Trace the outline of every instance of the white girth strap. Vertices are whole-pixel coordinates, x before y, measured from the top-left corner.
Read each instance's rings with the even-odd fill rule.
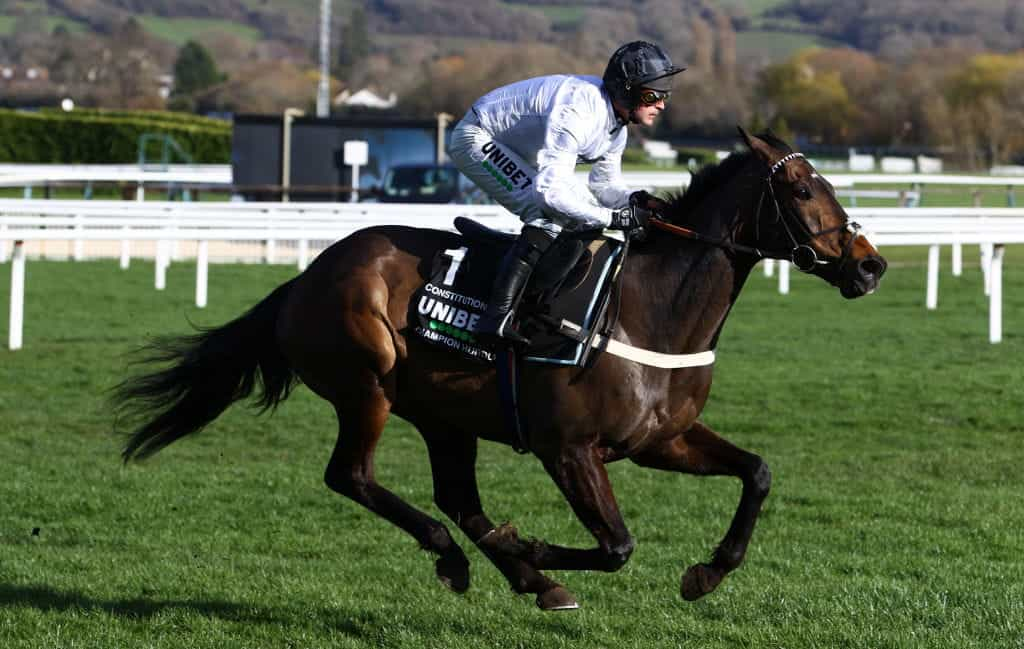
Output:
[[[646,365],[666,369],[674,369],[712,365],[716,359],[714,350],[693,354],[665,354],[642,349],[613,340],[608,340],[605,352]],[[604,345],[606,338],[598,334],[591,345],[597,349]]]

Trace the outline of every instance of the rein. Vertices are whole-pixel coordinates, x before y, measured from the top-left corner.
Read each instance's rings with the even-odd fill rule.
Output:
[[[775,194],[771,178],[789,162],[796,159],[806,159],[802,153],[790,153],[771,166],[766,181],[767,187],[759,199],[755,218],[756,228],[756,238],[760,240],[760,226],[763,203],[766,192],[770,197],[775,208],[776,221],[780,223],[793,246],[789,251],[772,251],[766,252],[757,247],[736,243],[732,238],[722,239],[708,236],[702,233],[652,217],[649,222],[651,226],[673,234],[719,247],[731,251],[755,255],[760,259],[767,258],[789,259],[801,272],[811,272],[816,266],[839,262],[840,269],[847,263],[853,243],[860,235],[861,226],[854,222],[846,222],[841,225],[817,231],[811,231],[803,220],[784,210]],[[839,257],[820,258],[815,250],[808,243],[799,243],[790,226],[789,219],[795,220],[804,237],[809,241],[821,236],[848,229],[851,234]]]
[[[757,248],[736,243],[730,239],[721,239],[708,236],[690,229],[667,222],[657,218],[650,218],[649,224],[658,229],[683,237],[717,246],[727,250],[739,251],[744,253],[753,254],[760,258],[764,258],[768,255],[761,250]]]

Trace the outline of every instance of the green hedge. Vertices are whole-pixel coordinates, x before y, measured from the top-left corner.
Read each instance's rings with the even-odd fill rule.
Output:
[[[646,153],[641,147],[628,147],[623,151],[622,160],[623,163],[632,164],[645,164],[650,162]]]
[[[192,113],[167,111],[147,110],[115,110],[88,108],[75,108],[72,115],[76,116],[97,117],[105,117],[115,119],[124,119],[153,122],[191,125],[201,127],[230,129],[231,125],[229,121],[196,115]],[[70,116],[60,108],[48,107],[39,109],[40,114],[59,116]]]
[[[139,137],[146,133],[163,133],[171,136],[196,163],[226,163],[230,161],[231,127],[229,122],[173,113],[82,111],[76,110],[70,113],[51,111],[31,113],[0,109],[0,162],[29,163],[133,163],[137,161]]]
[[[718,163],[715,149],[699,148],[696,147],[692,148],[684,148],[679,150],[678,155],[678,162],[684,166],[688,165],[690,159],[694,159],[697,169],[708,164]]]

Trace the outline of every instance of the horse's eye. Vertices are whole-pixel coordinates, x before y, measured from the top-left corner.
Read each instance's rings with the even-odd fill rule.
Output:
[[[807,200],[811,199],[811,194],[810,190],[806,185],[800,184],[795,187],[794,191],[794,195],[798,198],[802,200]]]

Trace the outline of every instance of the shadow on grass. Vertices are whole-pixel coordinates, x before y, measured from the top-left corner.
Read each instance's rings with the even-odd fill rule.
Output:
[[[231,622],[271,624],[284,627],[296,625],[296,618],[286,613],[268,611],[251,605],[217,600],[164,600],[141,597],[107,600],[94,598],[75,592],[62,592],[46,586],[0,584],[0,609],[12,607],[30,607],[46,612],[64,612],[73,610],[90,611],[101,611],[119,618],[145,620],[165,611],[178,610]],[[333,618],[328,624],[335,630],[357,638],[367,637],[367,633],[358,625],[347,619],[338,619],[338,610],[323,610],[321,617],[325,619]]]
[[[23,586],[0,584],[0,607],[28,606],[43,611],[66,611],[70,610],[101,611],[120,617],[146,619],[166,610],[194,611],[202,615],[230,621],[247,622],[278,623],[286,621],[284,619],[249,606],[230,602],[211,600],[181,601],[175,600],[154,600],[141,597],[110,600],[92,598],[79,593],[58,591],[48,587],[31,585]]]

